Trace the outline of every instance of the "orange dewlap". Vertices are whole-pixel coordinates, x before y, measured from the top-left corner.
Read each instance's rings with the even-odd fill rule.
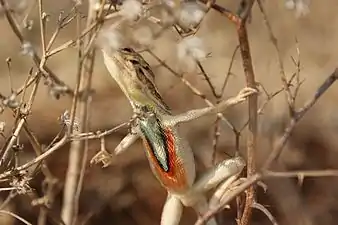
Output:
[[[176,153],[175,144],[175,138],[173,134],[170,129],[164,129],[164,134],[166,138],[166,143],[168,152],[169,162],[169,171],[167,172],[162,169],[157,160],[147,140],[143,139],[144,145],[149,154],[149,159],[153,165],[156,173],[157,177],[160,181],[166,188],[171,190],[176,191],[184,190],[187,186],[187,182],[186,175],[182,162],[178,157]]]

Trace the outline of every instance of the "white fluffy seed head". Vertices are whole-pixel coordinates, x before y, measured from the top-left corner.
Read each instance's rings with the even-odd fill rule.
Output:
[[[296,6],[296,17],[299,18],[305,16],[310,12],[308,2],[304,2],[304,0],[298,0],[296,3],[295,8]]]
[[[115,28],[107,28],[109,29],[104,29],[99,33],[97,38],[96,43],[100,48],[105,50],[108,51],[113,52],[120,48],[122,48],[121,47],[123,43],[123,38],[119,31]]]
[[[167,10],[163,10],[162,9],[160,18],[162,23],[162,24],[167,25],[173,25],[175,22],[175,17]]]
[[[12,1],[7,1],[6,3],[10,9],[16,13],[23,13],[28,9],[30,2],[31,1],[25,0],[10,0]],[[0,4],[0,12],[1,14],[5,11],[4,10]]]
[[[78,6],[79,6],[83,4],[83,1],[81,0],[73,0],[73,1],[77,7]]]
[[[172,9],[177,7],[177,1],[171,0],[163,0],[163,2],[162,0],[163,4],[171,8],[172,8]]]
[[[34,49],[31,43],[27,41],[25,41],[21,46],[21,54],[31,56],[31,58],[34,54]]]
[[[180,64],[185,66],[185,70],[190,71],[194,70],[196,67],[196,61],[200,61],[206,58],[208,54],[206,53],[206,49],[204,44],[202,40],[195,36],[185,38],[178,44],[177,49],[177,54]]]
[[[137,29],[133,32],[133,39],[139,44],[143,46],[150,46],[154,39],[154,36],[152,30],[147,26],[143,26]]]
[[[125,19],[132,20],[136,20],[142,12],[143,11],[143,7],[141,3],[142,2],[140,2],[136,0],[124,0],[121,7],[120,13]]]
[[[200,23],[203,18],[205,14],[204,10],[202,8],[199,4],[191,2],[186,3],[182,4],[181,9],[178,11],[177,18],[179,22],[179,24],[185,27],[190,28],[195,27]]]
[[[178,45],[178,58],[182,60],[183,60],[186,58],[192,58],[199,61],[207,57],[207,55],[204,43],[203,43],[202,39],[199,38],[195,36],[191,36],[193,37],[188,37],[183,39]]]
[[[295,8],[295,4],[294,0],[285,0],[285,7],[289,10],[293,10]]]
[[[96,3],[95,1],[94,8],[95,11],[99,11],[101,7],[101,3],[98,1]]]
[[[2,121],[0,123],[0,133],[3,133],[5,130],[6,123]]]
[[[298,18],[306,16],[310,11],[309,7],[310,1],[308,0],[285,0],[285,7],[289,10],[294,10],[296,18]]]

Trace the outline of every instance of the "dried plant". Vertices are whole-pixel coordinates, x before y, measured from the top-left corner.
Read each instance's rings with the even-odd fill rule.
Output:
[[[1,72],[8,77],[8,90],[0,90],[0,114],[9,116],[0,117],[0,168],[1,194],[0,214],[12,217],[26,224],[60,224],[69,225],[99,223],[94,219],[112,199],[121,212],[132,218],[130,224],[156,224],[152,211],[143,207],[133,214],[128,207],[134,202],[156,202],[161,194],[154,189],[154,194],[147,196],[147,200],[134,199],[122,191],[126,190],[136,197],[138,187],[129,174],[130,168],[144,168],[143,164],[131,163],[123,176],[124,181],[115,184],[116,190],[106,199],[86,212],[81,202],[85,199],[86,176],[96,168],[89,166],[90,157],[96,152],[101,150],[108,154],[112,146],[108,143],[133,125],[134,120],[110,123],[107,118],[102,118],[104,125],[93,125],[92,111],[101,96],[95,85],[99,80],[101,53],[99,49],[103,47],[113,53],[123,47],[132,47],[149,60],[156,76],[155,83],[161,83],[158,73],[171,74],[186,89],[184,93],[176,92],[174,85],[166,91],[180,97],[170,102],[178,102],[190,93],[199,97],[210,107],[221,102],[227,94],[227,90],[235,79],[244,81],[243,86],[259,90],[260,95],[249,95],[246,107],[241,108],[236,121],[230,116],[218,112],[213,128],[213,142],[204,151],[212,157],[211,163],[204,167],[213,166],[220,154],[220,143],[223,137],[222,130],[229,130],[233,133],[230,145],[235,155],[245,155],[247,165],[237,186],[229,190],[222,202],[196,219],[190,217],[189,224],[205,224],[211,217],[218,215],[219,224],[225,224],[224,218],[230,220],[223,212],[228,204],[237,212],[230,219],[241,225],[253,224],[253,214],[263,213],[270,224],[282,224],[283,216],[277,214],[279,201],[274,202],[275,208],[271,209],[263,204],[257,194],[271,195],[262,191],[260,186],[271,188],[261,182],[273,179],[296,178],[301,187],[307,177],[338,177],[338,170],[313,166],[280,171],[275,168],[283,151],[288,145],[302,120],[338,78],[338,68],[331,68],[331,75],[323,75],[325,79],[303,105],[297,103],[303,86],[311,77],[302,78],[303,65],[300,56],[300,41],[294,41],[297,57],[292,57],[293,71],[290,76],[285,64],[285,53],[279,42],[279,32],[274,31],[274,23],[269,20],[269,9],[264,9],[267,1],[244,0],[231,2],[237,7],[236,13],[217,1],[205,0],[190,1],[168,0],[109,0],[67,1],[67,8],[58,12],[58,17],[47,11],[58,2],[43,0],[0,0],[0,14],[17,39],[17,55],[29,61],[29,69],[21,86],[16,88],[19,80],[15,74],[18,63],[10,57],[6,57],[7,68]],[[274,62],[278,65],[280,78],[277,89],[266,88],[256,69],[257,61],[252,51],[251,37],[255,35],[249,28],[260,15],[268,38],[261,40],[267,48],[272,44],[275,53]],[[261,140],[263,135],[259,127],[265,120],[266,108],[284,94],[288,110],[284,130],[273,142],[262,160]],[[63,111],[59,116],[57,131],[47,139],[35,131],[30,120],[37,114],[36,99],[47,93],[47,99],[59,101]],[[228,62],[218,66],[228,72],[223,74],[217,70],[217,80],[207,64],[217,58],[211,49],[211,37],[219,31],[207,27],[212,23],[224,23],[224,29],[237,36],[237,43],[229,52]],[[311,15],[311,2],[303,0],[287,0],[279,2],[288,10],[294,10],[296,18],[301,19]],[[117,113],[128,111],[116,104],[118,93],[113,92],[103,103],[112,107],[114,112],[103,117],[122,117]],[[68,159],[62,176],[58,175],[50,162],[61,160],[53,156],[66,150]],[[52,60],[59,60],[66,54],[73,55],[62,62],[70,63],[75,70],[66,72],[71,79],[64,79],[62,63],[56,68]],[[21,210],[14,210],[20,202],[29,200],[32,208],[32,218],[26,219]],[[315,219],[305,216],[296,224],[315,224]],[[240,62],[241,70],[233,72],[236,62]],[[34,156],[27,159],[30,149],[34,150]],[[171,59],[166,59],[163,52],[169,52]],[[44,112],[52,113],[47,107],[43,107]],[[235,29],[228,29],[229,24],[233,24]],[[107,165],[112,163],[99,158]],[[245,122],[238,126],[238,119]],[[108,217],[109,223],[116,220]],[[170,47],[165,47],[169,39]],[[172,77],[162,77],[167,81]],[[231,203],[236,198],[236,205]],[[115,85],[111,79],[110,86]],[[115,224],[128,223],[124,221]],[[70,38],[65,40],[64,35]]]

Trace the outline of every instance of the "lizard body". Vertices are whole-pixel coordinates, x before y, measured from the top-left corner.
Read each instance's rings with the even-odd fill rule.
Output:
[[[105,49],[102,49],[105,64],[112,77],[117,83],[128,99],[136,115],[136,124],[133,128],[135,132],[128,134],[115,149],[115,155],[124,151],[140,137],[143,141],[144,147],[149,164],[152,171],[155,176],[168,193],[168,197],[163,208],[161,221],[161,225],[178,225],[183,210],[183,206],[189,206],[194,208],[199,215],[205,213],[210,207],[204,195],[206,191],[219,185],[221,187],[216,190],[210,201],[211,202],[220,202],[230,182],[236,178],[245,166],[245,161],[240,157],[235,157],[221,162],[214,167],[205,172],[202,176],[196,179],[196,173],[193,152],[187,140],[179,134],[179,127],[180,123],[187,122],[208,114],[224,111],[227,107],[244,101],[246,97],[256,92],[251,89],[246,89],[233,98],[223,102],[216,106],[193,110],[174,116],[169,108],[163,100],[156,87],[154,79],[155,77],[149,65],[140,55],[130,48],[123,48],[109,54]],[[99,152],[92,160],[92,162],[104,161],[103,157],[108,157],[106,152]],[[217,225],[216,221],[212,219],[208,221],[207,225]]]

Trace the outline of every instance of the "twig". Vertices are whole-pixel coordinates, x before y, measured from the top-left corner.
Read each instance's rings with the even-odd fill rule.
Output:
[[[48,43],[46,47],[46,52],[49,52],[56,39],[60,32],[62,28],[63,28],[67,25],[76,17],[76,13],[74,13],[74,15],[70,17],[71,13],[73,13],[75,11],[76,7],[75,5],[68,14],[68,15],[62,18],[62,14],[60,12],[59,19],[57,25],[57,26]]]
[[[75,193],[77,188],[77,184],[79,176],[79,170],[81,158],[82,153],[83,141],[72,141],[70,149],[69,154],[68,166],[66,176],[64,188],[63,203],[61,214],[62,219],[66,225],[71,225],[75,220],[77,216],[76,208],[77,208],[75,200]],[[82,50],[81,47],[82,47],[80,39],[78,37],[77,42],[78,51],[77,74],[77,79],[75,93],[72,104],[70,119],[70,126],[68,127],[67,134],[82,132],[83,128],[83,118],[81,118],[81,123],[79,124],[77,129],[74,129],[74,123],[76,116],[77,109],[79,98],[80,88],[84,89],[81,82],[83,66]],[[78,11],[77,14],[77,30],[81,29],[80,28],[80,16]],[[85,103],[87,102],[85,98]],[[82,110],[84,102],[82,105]],[[91,5],[88,6],[91,7]]]
[[[317,90],[313,97],[310,99],[308,101],[301,109],[296,112],[290,121],[289,124],[285,130],[283,135],[274,148],[274,149],[270,154],[268,158],[264,164],[262,168],[264,170],[268,169],[274,161],[278,158],[284,147],[290,136],[298,121],[304,117],[304,116],[312,107],[318,100],[331,86],[338,78],[338,68],[335,69],[335,70],[324,82]]]
[[[11,60],[12,62],[11,58],[7,58],[6,61],[7,66],[8,70],[8,74],[9,82],[10,92],[12,93],[14,92],[13,87],[12,77],[11,70]]]
[[[291,178],[292,177],[333,177],[338,176],[338,170],[330,169],[332,170],[312,170],[294,171],[281,172],[273,171],[264,171],[264,177],[278,178],[283,177]]]
[[[41,161],[41,163],[40,161],[32,172],[30,176],[33,177],[34,175],[38,170],[39,167],[44,175],[45,177],[45,182],[47,186],[45,189],[44,194],[44,198],[47,198],[50,206],[53,202],[54,197],[53,199],[54,194],[53,193],[55,184],[57,183],[57,179],[53,176],[51,172],[47,166],[45,162]],[[38,139],[34,134],[29,128],[27,122],[25,121],[24,125],[23,123],[23,128],[29,141],[35,152],[37,156],[42,154],[42,149],[41,145],[38,141]],[[38,218],[38,225],[44,225],[46,224],[46,220],[48,215],[46,207],[41,206],[40,204],[40,210]],[[40,168],[40,164],[42,165],[41,168]]]
[[[10,202],[12,200],[18,195],[17,191],[11,191],[7,196],[5,200],[3,200],[0,206],[0,210],[5,208]]]
[[[91,86],[91,82],[95,57],[95,49],[92,48],[92,37],[96,35],[101,24],[96,21],[102,21],[101,15],[102,16],[104,1],[101,1],[101,8],[97,13],[96,6],[100,1],[95,0],[89,0],[88,16],[87,21],[87,29],[97,22],[98,26],[87,35],[85,42],[84,49],[79,60],[78,68],[81,68],[80,94],[79,103],[75,102],[74,104],[79,104],[77,114],[80,121],[79,127],[76,133],[87,132],[88,128],[89,117],[88,115],[89,103],[91,99],[89,95]],[[79,192],[82,184],[78,183],[81,179],[81,175],[84,171],[83,168],[84,168],[81,158],[86,156],[82,154],[83,146],[85,151],[88,149],[88,138],[83,141],[79,140],[73,140],[71,144],[69,155],[69,160],[65,184],[62,211],[62,218],[66,225],[76,224],[75,223],[77,219],[78,200],[76,196],[79,196]],[[79,38],[77,42],[79,43]]]
[[[18,188],[14,187],[7,187],[5,188],[0,188],[0,192],[7,191],[15,190]]]
[[[255,203],[251,206],[254,208],[259,210],[265,214],[273,225],[278,225],[277,221],[276,220],[269,210],[261,204],[260,204],[256,202],[253,202]]]
[[[194,94],[198,96],[204,100],[208,106],[214,106],[214,104],[199,90],[195,87],[187,80],[181,75],[174,70],[169,66],[155,54],[150,50],[147,50],[148,53],[153,57],[164,67],[170,72],[181,80],[181,82],[187,86],[192,92]],[[229,126],[231,130],[236,131],[237,131],[233,124],[224,117],[223,114],[219,113],[218,115],[220,115],[222,120],[223,121]]]
[[[35,64],[41,71],[44,75],[50,78],[54,82],[59,85],[63,87],[65,87],[65,92],[69,94],[73,93],[71,89],[50,70],[44,63],[45,63],[38,55],[34,49],[30,49],[32,50],[32,57]],[[0,0],[0,4],[3,8],[5,13],[5,15],[10,26],[14,33],[22,44],[26,43],[27,42],[21,32],[10,10],[6,1],[4,0]]]
[[[232,71],[233,64],[235,60],[235,56],[236,56],[238,49],[239,51],[239,47],[238,44],[233,52],[228,70],[224,81],[221,89],[221,98],[224,94],[226,86],[228,83],[229,79],[232,74],[231,69]]]
[[[219,104],[220,103],[225,91],[225,88],[229,80],[231,74],[232,74],[231,70],[232,70],[233,63],[237,52],[239,48],[239,46],[236,46],[235,51],[234,49],[233,54],[229,65],[228,70],[223,83],[220,93],[217,97],[217,102],[215,103]],[[213,146],[212,161],[214,165],[216,158],[216,153],[217,149],[218,139],[220,135],[220,124],[221,114],[218,114],[216,118],[214,129],[214,133]],[[238,133],[237,130],[233,130],[237,140]],[[236,148],[236,152],[238,149],[239,148]],[[237,151],[236,155],[238,153]]]
[[[237,32],[243,64],[243,65],[247,86],[252,88],[256,88],[256,83],[252,63],[249,44],[248,39],[246,27],[246,22],[252,7],[254,3],[254,0],[247,0],[244,8],[239,16],[224,8],[216,4],[211,4],[211,7],[225,16],[237,26]],[[257,141],[257,110],[258,106],[257,101],[257,95],[253,95],[249,97],[249,130],[247,142],[247,177],[253,176],[256,170],[255,165],[256,161],[255,156]],[[240,225],[248,225],[252,210],[252,205],[255,201],[255,191],[253,186],[250,186],[247,192],[246,201],[242,217],[240,221]],[[201,2],[206,3],[206,0],[200,0]]]
[[[295,172],[274,172],[266,170],[271,166],[271,164],[275,161],[285,145],[290,135],[298,121],[305,115],[308,111],[328,89],[338,78],[338,68],[336,68],[334,72],[329,76],[317,90],[313,98],[306,103],[301,110],[296,113],[294,119],[291,120],[283,135],[278,142],[277,145],[275,145],[260,171],[257,172],[253,175],[247,178],[247,180],[240,185],[228,195],[224,199],[223,203],[214,208],[210,210],[197,221],[194,225],[202,225],[215,214],[219,211],[230,201],[245,190],[260,180],[264,177],[269,177],[269,175],[276,176],[285,176],[289,177],[293,176],[297,176],[300,174],[299,171]],[[317,172],[310,171],[307,175],[305,171],[301,171],[306,175],[331,176],[336,176],[338,171],[330,170]]]
[[[23,171],[47,158],[49,156],[68,142],[67,136],[65,136],[52,147],[42,154],[38,156],[30,161],[21,166],[18,167],[13,170],[7,171],[1,174],[0,175],[0,179],[3,179],[8,177],[21,171]]]
[[[199,61],[196,61],[197,64],[203,76],[207,82],[209,87],[212,92],[213,96],[217,98],[219,97],[219,94],[217,93],[215,88],[211,81],[209,76],[205,70],[202,65]]]
[[[39,15],[40,31],[41,42],[42,50],[42,58],[44,58],[46,54],[46,43],[45,32],[45,28],[46,16],[43,11],[42,0],[38,0]]]
[[[53,49],[54,50],[50,50],[47,55],[47,58],[52,56],[70,47],[76,43],[78,39],[81,39],[85,37],[91,32],[94,30],[106,20],[108,20],[116,17],[119,14],[114,13],[106,16],[102,19],[97,20],[95,21],[84,29],[82,32],[76,39],[70,40]]]
[[[266,100],[263,102],[257,111],[258,116],[259,115],[262,115],[264,111],[264,110],[267,106],[270,101],[284,90],[284,88],[282,88],[270,94],[263,88],[264,92],[267,96]],[[239,131],[242,132],[246,127],[249,123],[249,118],[240,129]],[[261,87],[263,87],[262,84]]]
[[[18,123],[14,132],[10,140],[5,149],[2,157],[0,161],[0,165],[1,165],[7,160],[9,152],[14,144],[14,143],[18,137],[21,130],[24,124],[29,111],[30,111],[36,95],[39,82],[39,79],[37,79],[35,85],[31,93],[30,100],[29,98],[28,104],[25,108],[25,113]],[[18,112],[18,117],[21,112],[19,111],[21,110],[19,107]]]
[[[124,122],[106,131],[99,131],[83,133],[74,134],[69,137],[72,140],[79,139],[77,140],[88,139],[99,139],[105,136],[107,136],[111,134],[121,128],[128,125],[128,123],[126,122]]]
[[[257,182],[262,179],[262,174],[258,173],[257,173],[247,178],[247,180],[240,185],[229,194],[223,199],[222,198],[223,203],[214,208],[213,208],[203,215],[196,221],[195,225],[202,225],[211,218],[218,212],[227,204],[237,196],[250,187]]]
[[[25,121],[25,120],[26,119],[22,118],[17,125],[15,130],[10,140],[6,146],[6,147],[0,161],[0,165],[4,165],[9,155],[10,151],[19,135],[19,132],[20,134],[22,128]]]
[[[23,223],[27,225],[32,225],[32,224],[23,218],[16,214],[12,212],[4,210],[0,210],[0,214],[6,214],[11,216],[15,218]]]
[[[252,62],[246,27],[246,21],[253,5],[254,0],[248,0],[246,3],[246,8],[241,16],[240,22],[236,24],[237,26],[237,31],[240,49],[247,86],[252,88],[256,88],[256,82]],[[256,160],[255,156],[257,148],[257,121],[258,99],[257,95],[253,95],[248,98],[249,108],[249,118],[247,142],[247,176],[250,177],[255,173],[256,169]],[[243,213],[240,222],[241,225],[248,225],[252,212],[252,205],[255,201],[255,191],[254,186],[250,186],[247,192],[246,196],[246,200]]]
[[[289,87],[289,86],[285,72],[283,63],[278,44],[278,40],[277,39],[273,33],[272,28],[269,21],[264,9],[263,5],[261,2],[261,0],[257,0],[258,5],[261,12],[263,16],[263,19],[268,31],[270,39],[273,45],[277,55],[278,63],[280,71],[281,79],[285,91],[286,97],[289,107],[289,112],[292,117],[294,113],[295,102],[291,91]]]
[[[220,13],[224,16],[226,17],[231,21],[235,23],[238,23],[240,18],[234,13],[232,11],[225,8],[216,3],[216,1],[202,0],[198,0],[201,2],[205,4],[209,4],[210,7],[216,11]]]

